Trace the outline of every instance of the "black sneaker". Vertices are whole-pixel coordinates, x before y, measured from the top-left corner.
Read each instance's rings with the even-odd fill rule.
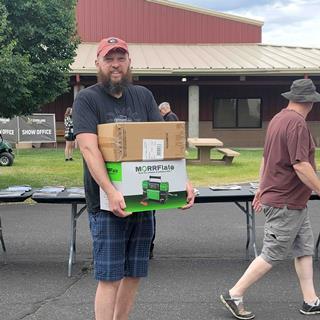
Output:
[[[256,316],[250,311],[246,311],[244,308],[243,303],[240,303],[238,306],[235,302],[235,299],[232,299],[229,294],[230,293],[227,293],[223,295],[220,295],[220,299],[225,306],[232,314],[235,318],[240,319],[252,319]]]
[[[307,315],[320,314],[320,305],[312,306],[308,304],[305,302],[304,301],[301,310],[300,308],[300,313],[305,314],[303,315]]]

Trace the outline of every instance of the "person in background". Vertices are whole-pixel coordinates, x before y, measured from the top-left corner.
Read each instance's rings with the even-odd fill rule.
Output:
[[[79,92],[74,102],[73,110],[74,130],[80,150],[84,159],[84,185],[91,233],[93,241],[94,271],[95,277],[98,283],[95,299],[95,320],[128,320],[138,288],[140,278],[147,276],[151,240],[153,235],[153,220],[151,211],[131,213],[125,211],[126,205],[123,195],[111,183],[106,170],[104,160],[98,146],[97,124],[110,123],[120,121],[164,121],[152,94],[147,88],[131,84],[131,71],[128,45],[121,39],[114,37],[110,37],[101,40],[97,50],[97,55],[95,63],[98,74],[98,83]],[[100,203],[99,186],[108,196],[110,211],[101,210]],[[194,201],[194,193],[191,184],[187,182],[187,203],[185,209],[191,207]]]
[[[69,107],[68,107],[65,112],[64,118],[65,136],[66,143],[65,146],[65,161],[73,161],[73,152],[75,145],[75,139],[73,131],[72,109],[73,108]]]
[[[159,109],[162,116],[165,121],[179,121],[179,120],[176,114],[173,112],[171,110],[170,104],[167,102],[163,102],[159,105]]]
[[[170,104],[167,102],[163,102],[159,105],[159,109],[162,116],[165,121],[179,121],[178,116],[174,113],[171,110]],[[155,215],[156,211],[154,209],[153,211],[153,217],[154,229],[154,233],[151,244],[150,249],[150,254],[149,258],[152,259],[154,256],[153,249],[154,251],[154,242],[156,234],[156,219]]]
[[[250,311],[244,310],[243,297],[248,289],[268,272],[278,263],[286,258],[291,251],[293,256],[295,268],[299,281],[304,301],[300,310],[301,314],[308,315],[320,314],[320,301],[315,291],[313,279],[313,266],[314,240],[308,212],[307,203],[313,189],[320,197],[320,181],[317,177],[315,163],[315,145],[305,119],[311,110],[315,102],[320,102],[320,95],[317,91],[311,79],[300,79],[294,81],[291,86],[291,90],[281,94],[289,101],[288,105],[272,118],[268,126],[265,141],[263,156],[260,169],[260,184],[253,201],[253,206],[256,212],[263,210],[266,218],[264,229],[264,236],[262,252],[249,266],[243,275],[233,287],[219,298],[236,319],[252,319],[256,316]],[[284,317],[290,319],[290,315]]]

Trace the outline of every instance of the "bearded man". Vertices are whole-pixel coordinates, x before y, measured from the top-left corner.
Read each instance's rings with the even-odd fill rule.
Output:
[[[84,185],[91,232],[93,241],[94,271],[98,284],[95,300],[95,314],[96,320],[123,320],[128,319],[138,287],[139,279],[147,276],[150,245],[154,233],[152,212],[148,211],[130,214],[124,211],[126,205],[122,194],[113,186],[108,177],[101,152],[98,147],[97,124],[128,121],[163,121],[162,117],[152,94],[149,90],[141,86],[131,85],[131,79],[129,51],[126,42],[116,37],[111,37],[106,39],[102,39],[97,50],[97,58],[95,62],[98,74],[98,83],[80,91],[74,102],[73,109],[74,132],[84,159]],[[100,210],[99,186],[101,187],[108,197],[110,211]],[[188,182],[187,187],[187,205],[183,208],[189,208],[194,202],[193,187]]]

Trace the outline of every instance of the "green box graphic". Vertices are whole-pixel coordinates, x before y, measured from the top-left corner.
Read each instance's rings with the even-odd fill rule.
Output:
[[[105,163],[108,175],[111,182],[120,181],[122,181],[122,169],[121,162],[107,162],[109,163]]]
[[[126,205],[126,211],[131,212],[135,212],[164,209],[177,208],[186,204],[186,183],[187,179],[185,159],[179,160],[148,161],[130,162],[110,162],[106,163],[107,172],[110,180],[117,190],[123,194]],[[100,204],[102,210],[109,210],[109,203],[106,194],[100,188]]]
[[[169,183],[167,182],[162,182],[161,180],[161,176],[150,176],[149,180],[144,180],[142,183],[143,191],[143,195],[144,199],[141,201],[153,200],[157,201],[161,203],[165,203],[167,201],[169,193]]]

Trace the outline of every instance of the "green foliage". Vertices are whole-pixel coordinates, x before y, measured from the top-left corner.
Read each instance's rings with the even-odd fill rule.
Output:
[[[2,0],[1,0],[0,5],[0,66],[1,64],[0,73],[0,79],[2,79],[2,84],[0,90],[0,114],[4,116],[12,116],[6,109],[15,109],[15,105],[18,106],[23,103],[26,98],[30,97],[31,93],[27,87],[27,86],[33,79],[31,66],[27,55],[23,55],[18,52],[15,52],[16,44],[16,40],[10,37],[11,31],[11,27],[8,20],[8,12]]]
[[[2,82],[0,89],[0,116],[5,117],[11,117],[17,115],[26,115],[38,110],[41,105],[53,101],[56,97],[69,90],[69,78],[68,74],[69,68],[75,57],[75,50],[79,42],[76,33],[75,10],[76,0],[0,0],[0,75]]]

